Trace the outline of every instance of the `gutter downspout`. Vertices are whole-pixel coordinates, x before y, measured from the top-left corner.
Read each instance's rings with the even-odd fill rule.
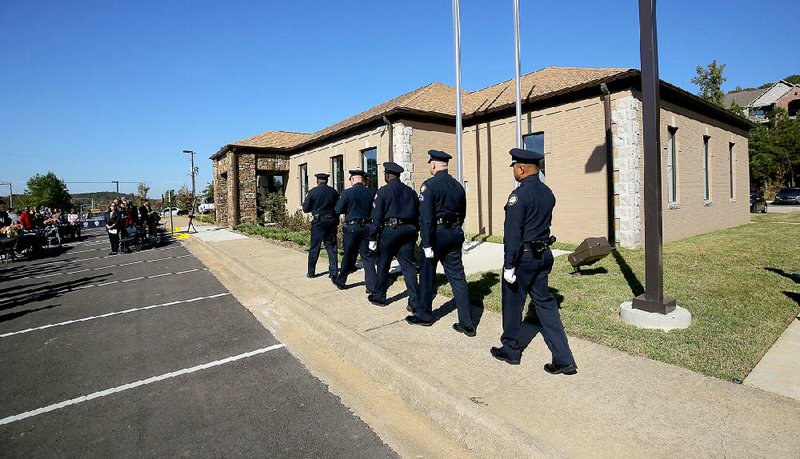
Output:
[[[387,116],[384,115],[382,119],[386,126],[388,130],[388,161],[392,162],[394,161],[393,146],[393,125],[390,121]]]
[[[232,184],[233,192],[231,198],[232,209],[230,222],[232,227],[234,230],[239,223],[239,174],[238,157],[236,154],[236,148],[232,148],[231,153]]]
[[[608,241],[612,249],[616,244],[616,227],[614,207],[614,175],[613,152],[612,118],[611,109],[611,94],[606,84],[603,83],[599,86],[603,94],[604,115],[605,125],[605,142],[606,158],[607,180],[607,221]]]

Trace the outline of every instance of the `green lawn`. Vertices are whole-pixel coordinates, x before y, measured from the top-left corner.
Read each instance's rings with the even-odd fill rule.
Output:
[[[693,324],[687,329],[665,332],[657,330],[642,330],[624,323],[618,318],[619,304],[644,291],[644,254],[642,250],[621,249],[589,269],[590,274],[575,278],[569,275],[571,268],[565,256],[557,257],[549,285],[561,305],[561,312],[568,334],[606,345],[637,355],[682,366],[697,372],[727,380],[744,378],[800,311],[800,280],[790,274],[800,271],[800,227],[791,223],[800,221],[800,211],[790,214],[753,215],[753,223],[739,227],[698,236],[663,246],[665,295],[675,297],[680,305],[692,313]],[[471,299],[498,313],[502,309],[498,271],[469,276]],[[439,293],[450,295],[450,288],[441,276]]]

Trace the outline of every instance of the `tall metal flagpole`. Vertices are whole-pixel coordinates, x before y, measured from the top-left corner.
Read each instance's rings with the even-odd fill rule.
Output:
[[[453,12],[454,51],[455,55],[456,89],[456,145],[457,167],[457,179],[462,185],[464,184],[463,171],[462,126],[462,108],[461,85],[461,58],[460,35],[460,9],[459,0],[453,0],[452,4]]]
[[[522,148],[522,129],[521,124],[522,120],[521,109],[521,83],[520,44],[520,30],[519,7],[519,0],[513,0],[514,10],[514,32],[515,54],[515,67],[516,105],[516,148]]]

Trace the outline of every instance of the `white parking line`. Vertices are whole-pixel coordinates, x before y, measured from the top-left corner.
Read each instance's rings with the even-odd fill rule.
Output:
[[[19,279],[39,279],[53,277],[63,275],[68,275],[91,271],[98,271],[116,267],[123,267],[142,263],[146,262],[149,263],[167,260],[186,258],[192,256],[190,253],[185,255],[165,257],[151,260],[139,260],[127,263],[110,265],[94,268],[88,268],[75,271],[63,272],[59,272],[36,276],[28,276]],[[181,272],[176,274],[182,274]]]
[[[219,366],[249,357],[285,347],[284,343],[271,346],[203,364],[175,371],[96,392],[40,408],[4,418],[0,419],[0,425],[4,425],[80,403],[132,389],[164,380]]]
[[[85,261],[103,259],[114,258],[119,255],[105,255],[103,256],[98,256],[83,258],[79,258],[67,260],[60,260],[41,264],[37,265],[36,264],[37,268],[43,268],[50,267],[63,264],[73,264]],[[149,249],[148,252],[155,251],[159,251],[170,250],[183,247],[179,245],[172,245],[170,246],[161,248],[153,249]],[[75,254],[81,252],[67,252],[66,255],[70,255]],[[89,251],[104,250],[104,249],[93,249]]]
[[[179,300],[136,308],[130,308],[130,309],[77,319],[30,328],[18,331],[0,334],[0,338],[4,338],[20,334],[23,334],[46,329],[103,318],[124,314],[152,309],[180,304],[190,303],[209,299],[213,299],[225,296],[230,295],[230,291],[222,293],[183,300]]]

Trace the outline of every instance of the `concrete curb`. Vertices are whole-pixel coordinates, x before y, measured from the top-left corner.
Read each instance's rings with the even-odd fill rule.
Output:
[[[540,440],[530,435],[503,419],[485,410],[438,382],[427,380],[418,373],[415,368],[357,333],[344,327],[289,291],[259,276],[223,251],[206,242],[193,238],[182,242],[190,249],[202,251],[221,261],[222,269],[265,289],[278,313],[287,315],[291,319],[305,323],[309,330],[309,337],[316,342],[326,346],[352,363],[380,383],[384,384],[401,397],[405,402],[430,419],[476,455],[486,457],[563,457]]]

